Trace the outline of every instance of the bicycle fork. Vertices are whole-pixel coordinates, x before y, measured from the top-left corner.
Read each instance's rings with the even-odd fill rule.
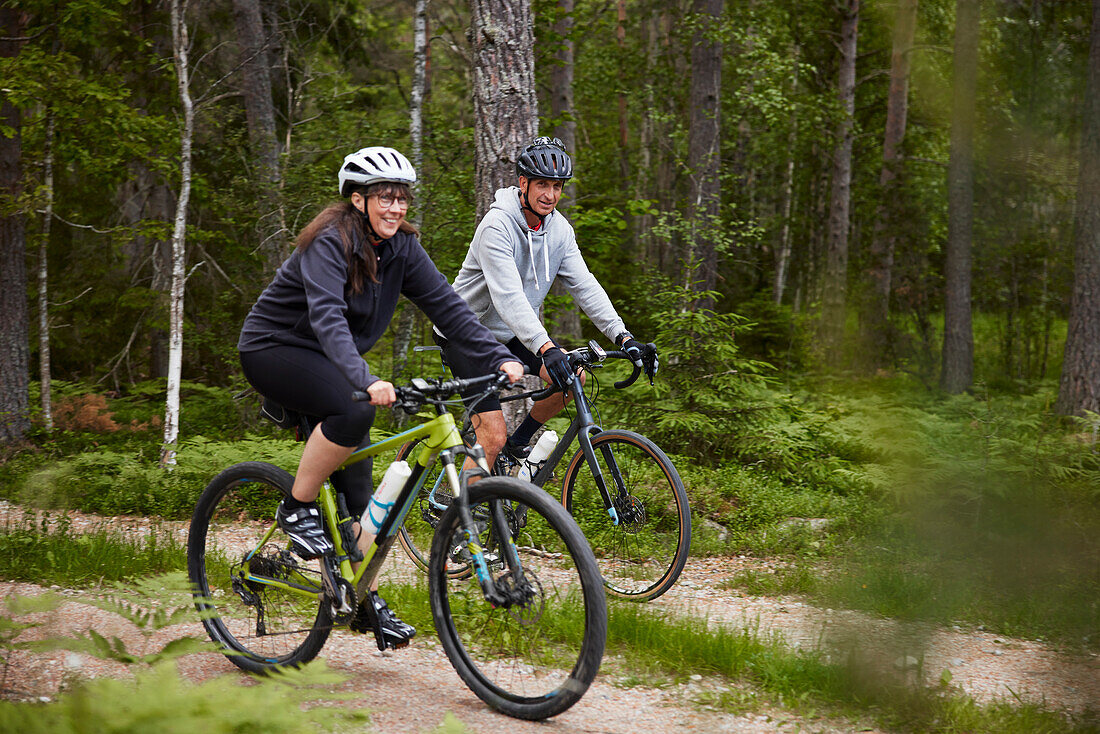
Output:
[[[441,457],[448,480],[451,484],[461,525],[462,541],[471,558],[474,571],[485,599],[494,608],[511,606],[525,603],[530,597],[530,587],[525,578],[507,515],[501,499],[489,499],[490,532],[495,533],[498,546],[510,573],[498,579],[492,577],[478,533],[477,523],[470,508],[467,491],[470,475],[465,471],[460,479],[452,453],[444,453]],[[477,444],[468,450],[468,455],[476,461],[479,469],[473,473],[487,477],[489,473],[483,449]]]

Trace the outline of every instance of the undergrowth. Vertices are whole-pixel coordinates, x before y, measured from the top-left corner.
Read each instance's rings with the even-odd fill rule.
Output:
[[[169,534],[152,526],[144,536],[128,537],[104,528],[97,528],[85,533],[72,533],[70,520],[63,515],[53,516],[46,514],[38,520],[28,519],[0,528],[0,578],[34,583],[42,585],[85,586],[133,578],[187,568],[185,548]]]

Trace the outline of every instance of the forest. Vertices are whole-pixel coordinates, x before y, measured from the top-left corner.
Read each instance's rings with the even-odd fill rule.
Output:
[[[419,175],[409,215],[440,272],[453,279],[496,188],[513,184],[516,152],[538,134],[561,138],[577,170],[561,203],[587,262],[633,333],[658,345],[661,361],[656,383],[616,392],[603,377],[600,423],[637,430],[662,445],[685,478],[696,526],[692,555],[746,554],[787,559],[786,575],[743,580],[745,588],[801,593],[894,616],[973,623],[1095,651],[1100,643],[1100,63],[1100,0],[29,0],[0,0],[0,497],[53,510],[186,518],[205,482],[229,462],[260,458],[293,468],[298,447],[259,418],[235,349],[243,318],[315,213],[339,198],[336,175],[344,155],[366,145],[393,146],[412,159]],[[438,359],[411,350],[431,342],[431,323],[404,302],[385,337],[366,357],[374,373],[398,383],[440,372]],[[602,336],[557,286],[543,313],[552,334],[573,347]],[[827,518],[822,532],[791,519]],[[379,411],[383,434],[398,420]]]

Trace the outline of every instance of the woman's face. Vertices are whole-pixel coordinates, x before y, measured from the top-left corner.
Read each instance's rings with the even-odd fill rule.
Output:
[[[387,239],[396,234],[407,213],[408,201],[406,194],[397,189],[386,189],[379,193],[375,193],[365,197],[357,192],[352,195],[352,203],[361,211],[365,211],[375,233],[382,239]]]

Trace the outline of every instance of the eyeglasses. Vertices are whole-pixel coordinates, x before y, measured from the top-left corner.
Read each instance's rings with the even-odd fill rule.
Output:
[[[381,195],[377,195],[378,203],[383,208],[390,208],[395,202],[400,209],[407,209],[409,205],[409,199],[404,196],[395,196],[388,194],[383,194]]]

